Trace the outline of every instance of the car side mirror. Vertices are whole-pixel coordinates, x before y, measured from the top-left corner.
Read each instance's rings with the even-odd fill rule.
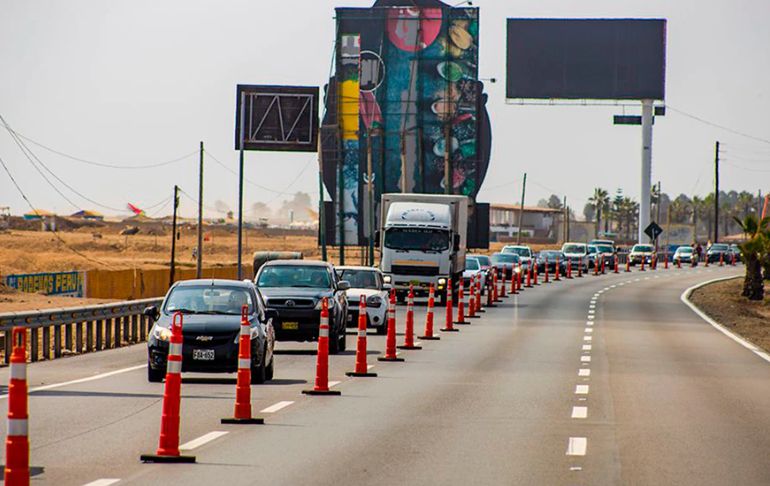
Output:
[[[279,318],[279,313],[277,310],[273,309],[266,309],[264,312],[265,317],[266,321],[271,320],[278,320]]]
[[[346,291],[350,289],[351,287],[350,282],[345,280],[342,280],[338,282],[338,289],[342,291]]]
[[[157,307],[158,306],[153,305],[145,308],[143,312],[143,315],[153,320],[153,321],[157,321],[159,317],[159,311]]]

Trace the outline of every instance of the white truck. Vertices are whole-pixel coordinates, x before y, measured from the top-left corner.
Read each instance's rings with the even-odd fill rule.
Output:
[[[458,282],[465,268],[469,199],[465,196],[418,194],[384,194],[382,198],[380,239],[381,253],[381,268],[386,280],[395,288],[399,302],[404,300],[411,285],[417,295],[427,295],[430,284],[434,285],[437,297],[445,304],[448,279]]]

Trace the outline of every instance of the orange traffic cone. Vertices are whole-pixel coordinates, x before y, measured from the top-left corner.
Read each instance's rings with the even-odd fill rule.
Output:
[[[345,375],[353,377],[376,377],[378,373],[372,373],[368,371],[367,356],[367,319],[366,296],[361,294],[359,304],[358,333],[355,370],[352,372],[347,372]]]
[[[456,324],[464,325],[469,324],[465,319],[465,301],[464,285],[462,277],[459,282],[458,299],[458,303],[457,308],[458,310]]]
[[[646,271],[645,268],[645,260],[644,255],[641,260],[641,264],[640,271]]]
[[[479,275],[476,282],[476,292],[477,296],[476,303],[476,313],[480,318],[480,314],[485,313],[485,311],[482,307],[482,298],[483,288],[487,286],[485,281],[484,287],[481,284],[481,276]]]
[[[531,265],[528,269],[527,273],[526,282],[526,288],[532,288],[532,277],[533,271],[532,273],[532,269]]]
[[[630,258],[627,258],[626,265],[626,273],[630,273],[631,271],[630,262]]]
[[[386,341],[386,351],[384,356],[378,357],[378,361],[391,362],[400,362],[405,360],[397,356],[396,347],[396,301],[395,290],[391,290],[388,308],[388,323]]]
[[[423,349],[419,346],[416,346],[414,342],[414,294],[413,287],[411,286],[408,294],[407,309],[405,327],[405,340],[404,344],[398,347],[398,349],[413,350]]]
[[[722,253],[720,253],[719,267],[723,267],[724,265],[724,254]]]
[[[555,281],[561,281],[561,277],[560,262],[558,258],[557,256],[555,270]]]
[[[16,326],[12,331],[13,348],[10,360],[10,377],[8,389],[8,414],[6,446],[6,462],[4,470],[5,485],[12,486],[30,485],[28,423],[28,394],[26,364],[26,329]]]
[[[584,277],[583,276],[582,267],[583,269],[583,263],[584,261],[582,257],[581,257],[579,262],[578,263],[578,273],[577,277],[580,278]]]
[[[536,286],[540,285],[538,279],[539,281],[539,270],[536,265],[532,265],[534,266],[534,280],[533,284]]]
[[[568,259],[567,268],[567,273],[566,277],[567,279],[571,279],[573,278],[572,273],[572,260],[570,259]]]
[[[614,258],[614,273],[617,274],[619,273],[619,261],[617,255],[615,255]]]
[[[544,279],[544,283],[551,283],[550,280],[550,274],[548,266],[547,259],[544,265],[545,276]]]
[[[502,274],[500,289],[499,296],[502,299],[508,298],[507,294],[506,293],[507,275],[507,271],[506,267],[503,267]]]
[[[446,302],[445,328],[441,329],[442,332],[458,332],[459,330],[453,327],[453,300],[452,302],[453,294],[453,285],[451,277],[447,282],[447,287],[446,291],[447,295]]]
[[[239,354],[236,389],[236,400],[233,417],[220,419],[222,424],[264,424],[263,418],[252,418],[251,393],[251,334],[250,323],[248,319],[248,306],[244,305],[242,309],[239,342]]]
[[[471,279],[470,284],[471,288],[470,290],[470,294],[468,318],[471,319],[480,318],[476,313],[477,300],[476,291],[477,285],[478,275],[473,276]]]
[[[303,394],[316,396],[320,395],[325,396],[338,396],[342,393],[337,390],[330,390],[328,385],[329,337],[329,321],[328,298],[324,297],[322,303],[319,332],[317,354],[315,387],[311,390],[302,390]]]
[[[429,289],[429,294],[427,311],[425,324],[425,328],[424,335],[419,338],[422,340],[438,340],[441,338],[434,335],[434,309],[435,301],[434,288],[432,283]]]
[[[148,454],[139,456],[142,462],[169,463],[195,463],[195,456],[180,456],[179,445],[181,390],[181,381],[183,332],[183,316],[180,312],[173,315],[171,334],[167,362],[167,370],[162,409],[162,416],[159,443],[159,447],[154,455]]]

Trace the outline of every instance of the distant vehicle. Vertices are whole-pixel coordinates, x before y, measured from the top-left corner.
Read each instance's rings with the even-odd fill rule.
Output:
[[[465,258],[474,258],[478,260],[480,264],[482,269],[485,273],[485,277],[488,282],[492,276],[492,265],[490,257],[488,255],[476,254],[470,254]]]
[[[613,265],[615,260],[616,250],[613,244],[609,244],[602,242],[593,244],[593,245],[597,250],[597,255],[600,255],[599,261],[601,262],[603,260],[605,265],[609,267]]]
[[[528,270],[533,258],[533,253],[530,247],[525,245],[507,245],[502,248],[501,253],[508,253],[516,255],[519,257],[521,265],[526,270]]]
[[[350,288],[346,291],[348,303],[348,314],[347,325],[355,327],[358,323],[359,313],[359,307],[361,296],[365,296],[367,320],[367,327],[376,329],[378,334],[385,334],[387,330],[387,313],[389,298],[390,285],[384,283],[384,279],[380,270],[372,267],[346,266],[335,268],[339,280],[349,282]]]
[[[694,260],[697,266],[697,256],[693,247],[689,246],[679,246],[675,251],[673,255],[673,261],[675,262],[679,261],[682,263],[692,264]]]
[[[664,246],[661,250],[666,255],[667,255],[670,262],[674,262],[675,260],[673,256],[676,252],[676,250],[682,246],[686,246],[684,245],[670,244],[668,246]]]
[[[504,271],[506,278],[510,279],[515,271],[519,271],[519,264],[522,263],[522,258],[516,254],[510,253],[494,253],[491,257],[492,265],[497,268],[498,277],[502,277]]]
[[[584,271],[588,271],[588,245],[581,243],[568,242],[563,245],[561,251],[565,258],[565,264],[571,263],[571,268],[576,271],[580,268]]]
[[[549,274],[555,274],[557,270],[557,259],[558,261],[558,270],[560,274],[566,275],[566,264],[564,254],[558,250],[543,250],[537,254],[536,259],[537,268],[539,273],[545,273],[546,268],[547,266]]]
[[[655,249],[653,245],[647,244],[635,244],[632,248],[629,254],[629,260],[631,265],[641,264],[643,260],[646,264],[650,264],[655,253]]]
[[[706,253],[706,257],[709,263],[716,263],[720,261],[720,257],[723,258],[725,263],[731,262],[732,254],[730,247],[731,245],[719,243],[714,243],[708,248]]]
[[[616,250],[616,246],[614,241],[613,240],[603,239],[594,239],[589,242],[589,245],[602,246],[607,246],[611,247],[613,252],[617,251]]]
[[[214,280],[190,280],[175,283],[168,292],[160,308],[149,306],[143,313],[154,321],[148,338],[148,381],[161,383],[165,377],[173,317],[176,312],[183,314],[182,372],[233,373],[238,371],[240,325],[243,305],[248,306],[247,315],[251,328],[251,383],[262,383],[273,378],[275,369],[273,352],[275,336],[273,325],[278,316],[276,311],[266,309],[261,297],[251,281]]]
[[[346,330],[348,307],[346,292],[350,287],[349,282],[338,279],[333,266],[327,262],[300,260],[275,260],[266,263],[261,267],[255,279],[257,288],[265,300],[266,308],[276,310],[280,316],[275,331],[277,341],[308,341],[317,340],[323,299],[327,297],[329,309],[329,354],[336,354],[346,349]]]
[[[482,295],[486,286],[487,278],[487,271],[482,266],[478,258],[468,256],[466,259],[466,267],[463,273],[463,284],[465,289],[469,288],[471,278],[480,277],[480,286]]]
[[[742,253],[739,246],[736,244],[731,244],[730,247],[732,252],[735,256],[736,260],[736,262],[742,261]]]

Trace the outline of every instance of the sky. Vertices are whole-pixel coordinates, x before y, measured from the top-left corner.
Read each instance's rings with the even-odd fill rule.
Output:
[[[100,167],[69,159],[27,142],[36,156],[77,194],[46,174],[63,195],[58,194],[34,169],[4,128],[0,128],[0,156],[34,206],[64,214],[83,208],[123,215],[128,201],[157,215],[169,214],[174,183],[182,187],[181,213],[192,217],[196,210],[199,141],[204,141],[207,152],[225,166],[207,159],[204,198],[207,217],[220,216],[212,210],[218,200],[235,210],[237,203],[237,152],[233,149],[236,84],[323,85],[329,77],[334,43],[334,7],[369,7],[374,0],[281,0],[277,1],[123,0],[0,0],[0,114],[15,131],[56,151],[101,164],[135,167],[131,170]],[[537,0],[475,0],[481,10],[480,77],[498,79],[487,87],[493,130],[493,153],[489,172],[478,198],[481,202],[512,203],[520,200],[522,174],[528,173],[527,205],[554,194],[565,196],[578,215],[597,185],[639,199],[641,128],[612,125],[613,114],[640,114],[640,106],[533,106],[505,102],[505,19],[514,17],[575,18],[667,18],[667,117],[656,119],[653,147],[653,177],[668,194],[706,194],[713,189],[714,141],[723,142],[722,188],[770,192],[770,28],[770,3],[766,0]],[[318,200],[317,155],[262,152],[246,153],[246,208],[259,201],[277,207],[299,190]],[[0,171],[0,204],[18,215],[29,209],[4,171]],[[136,169],[184,157],[181,161],[153,168]],[[727,128],[717,128],[692,117]]]

